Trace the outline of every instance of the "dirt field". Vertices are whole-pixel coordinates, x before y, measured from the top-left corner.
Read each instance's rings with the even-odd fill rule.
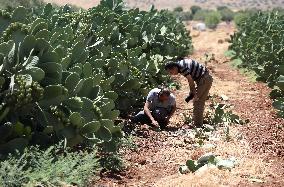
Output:
[[[223,5],[230,7],[232,9],[237,10],[249,8],[254,8],[265,9],[279,7],[284,7],[284,1],[282,0],[174,0],[176,1],[170,0],[125,0],[127,6],[130,7],[136,7],[146,10],[144,9],[149,9],[149,7],[153,4],[156,8],[161,9],[172,9],[176,7],[181,6],[185,9],[183,10],[187,10],[193,5],[198,5],[204,8],[214,9],[218,6]],[[45,0],[46,2],[50,2],[62,5],[68,4],[73,4],[79,6],[79,7],[88,8],[92,7],[96,5],[101,1],[99,0],[79,0],[81,1],[75,0]]]
[[[103,178],[98,182],[94,183],[93,186],[107,187],[112,186],[159,186],[163,187],[168,186],[182,186],[186,187],[191,186],[279,186],[284,186],[284,149],[283,145],[284,135],[284,130],[276,126],[283,124],[283,120],[277,118],[271,106],[271,101],[268,96],[269,90],[264,84],[251,82],[249,79],[242,75],[228,63],[228,59],[223,55],[228,46],[226,42],[221,43],[220,40],[225,40],[233,30],[232,25],[221,24],[216,31],[208,31],[200,33],[192,32],[195,51],[192,58],[202,61],[205,53],[214,53],[217,61],[207,64],[214,78],[213,88],[211,89],[210,94],[226,95],[230,98],[228,102],[234,106],[234,112],[238,114],[244,119],[249,119],[250,123],[243,126],[235,126],[230,128],[231,142],[224,141],[224,129],[220,128],[209,142],[213,147],[195,148],[183,133],[192,131],[187,125],[183,125],[182,113],[188,113],[190,110],[178,110],[171,122],[171,128],[169,131],[157,132],[153,131],[146,127],[141,127],[139,132],[140,136],[135,136],[134,141],[138,146],[137,151],[129,151],[124,155],[128,165],[127,171],[116,174],[102,174]],[[239,165],[230,171],[219,170],[214,168],[192,174],[182,175],[178,173],[179,166],[183,164],[189,159],[197,159],[201,154],[212,152],[225,158],[234,157],[238,160]],[[182,83],[182,88],[176,92],[178,107],[185,109],[190,109],[193,105],[184,103],[184,98],[188,93],[188,89],[185,78],[179,77],[176,78]]]

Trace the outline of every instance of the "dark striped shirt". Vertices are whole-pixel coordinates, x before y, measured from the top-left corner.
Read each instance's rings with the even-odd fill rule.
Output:
[[[192,79],[195,81],[199,79],[207,70],[206,67],[195,61],[191,59],[184,59],[182,60],[177,62],[179,66],[179,73],[186,77],[187,75],[191,75]]]

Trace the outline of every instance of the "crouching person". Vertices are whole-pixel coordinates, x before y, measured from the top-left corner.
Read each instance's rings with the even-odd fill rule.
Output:
[[[176,109],[176,105],[175,96],[167,89],[163,89],[155,88],[150,91],[148,95],[144,106],[144,110],[139,112],[131,121],[134,123],[151,124],[162,129],[164,129],[168,124],[170,119],[173,115]]]

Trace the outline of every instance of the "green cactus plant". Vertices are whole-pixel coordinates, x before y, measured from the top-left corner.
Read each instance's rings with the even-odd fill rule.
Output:
[[[6,30],[9,25],[10,25],[12,21],[11,20],[11,15],[7,12],[5,10],[1,10],[0,13],[0,33],[1,33],[5,30]]]
[[[0,140],[0,149],[12,145],[10,151],[15,148],[20,148],[30,143],[48,144],[51,142],[63,140],[70,146],[81,144],[95,146],[99,146],[112,151],[117,150],[119,138],[123,135],[121,131],[122,125],[113,124],[121,112],[126,112],[132,107],[138,104],[138,98],[142,98],[150,88],[169,79],[159,74],[165,56],[185,56],[192,50],[191,39],[183,24],[167,11],[152,10],[148,12],[144,11],[123,9],[122,1],[104,0],[100,5],[88,10],[75,11],[66,6],[58,9],[49,4],[45,5],[41,13],[32,15],[23,7],[18,7],[11,15],[1,10],[0,19],[0,67],[0,94],[4,97],[0,97],[0,128],[7,132]],[[20,145],[13,146],[22,138],[26,140]],[[17,127],[17,133],[13,132],[13,127]]]
[[[280,114],[284,111],[279,107],[279,103],[283,96],[282,90],[284,89],[283,84],[283,78],[284,72],[282,63],[284,59],[283,47],[283,43],[284,33],[283,31],[284,25],[280,23],[284,16],[275,11],[269,12],[260,12],[249,15],[244,18],[239,26],[239,31],[235,33],[231,38],[231,44],[230,49],[233,49],[236,53],[233,58],[240,58],[243,62],[241,66],[255,71],[258,76],[257,80],[262,81],[267,83],[269,87],[274,88],[270,95],[274,99],[276,99],[275,104],[277,111],[278,109]]]

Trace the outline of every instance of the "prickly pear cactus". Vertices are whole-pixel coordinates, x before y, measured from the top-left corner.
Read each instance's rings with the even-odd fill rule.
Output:
[[[99,145],[110,151],[117,150],[118,141],[122,134],[121,130],[122,126],[114,122],[121,112],[125,113],[140,104],[139,99],[146,95],[149,89],[169,79],[162,73],[163,59],[179,56],[185,56],[192,50],[191,39],[183,24],[172,15],[166,11],[159,12],[153,9],[149,12],[123,9],[123,1],[103,0],[100,5],[87,10],[74,11],[69,7],[56,8],[48,3],[41,11],[37,10],[32,16],[24,7],[18,7],[11,14],[4,11],[0,11],[0,85],[1,89],[0,106],[0,129],[6,132],[4,136],[0,138],[0,151],[6,152],[23,147],[29,143],[34,143],[46,145],[52,142],[63,140],[70,146],[80,145]],[[16,144],[24,138],[23,144]]]
[[[279,112],[279,116],[284,117],[283,103],[284,87],[284,65],[283,67],[284,53],[283,41],[284,35],[284,25],[283,23],[284,15],[279,12],[275,11],[269,12],[261,12],[253,14],[244,19],[242,23],[239,27],[238,32],[234,33],[231,37],[231,44],[230,49],[235,50],[235,57],[240,59],[244,62],[240,65],[243,67],[248,68],[256,72],[258,81],[266,82],[273,90],[270,95],[275,101],[273,105]]]

